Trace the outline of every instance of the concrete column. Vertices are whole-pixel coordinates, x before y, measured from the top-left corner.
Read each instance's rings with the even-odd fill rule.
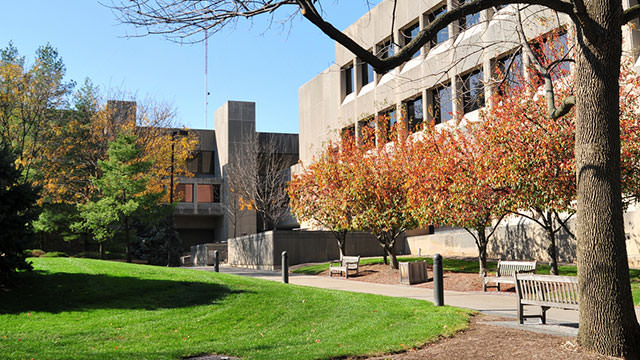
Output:
[[[491,102],[494,89],[493,76],[493,71],[495,64],[495,60],[487,56],[484,56],[482,64],[483,74],[484,88],[485,106],[490,107],[492,106]]]
[[[454,40],[457,36],[459,32],[459,25],[458,21],[454,21],[448,25],[449,38]],[[458,6],[459,0],[447,0],[447,12],[457,8]]]
[[[422,92],[423,120],[426,124],[430,124],[433,120],[433,98],[431,97],[429,89],[423,89]]]
[[[452,98],[453,119],[458,120],[462,119],[464,115],[464,111],[462,101],[463,88],[462,85],[461,80],[457,74],[450,77]]]

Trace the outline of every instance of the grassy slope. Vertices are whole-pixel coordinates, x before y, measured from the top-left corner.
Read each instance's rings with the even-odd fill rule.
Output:
[[[443,258],[443,269],[447,271],[469,273],[479,273],[478,261],[447,258]],[[630,269],[631,286],[633,295],[634,302],[637,306],[640,305],[640,269]],[[299,268],[293,271],[296,273],[314,275],[326,270],[329,268],[329,263],[322,263]],[[570,265],[563,265],[558,268],[560,275],[573,276],[577,276],[577,270],[576,266]],[[398,261],[420,261],[424,260],[431,264],[433,263],[433,259],[429,257],[398,257]],[[383,262],[383,258],[368,258],[361,260],[361,264],[379,264]],[[544,264],[538,264],[537,268],[537,272],[541,274],[549,274],[550,269],[548,265]],[[487,261],[487,270],[495,272],[497,266],[497,262]]]
[[[0,294],[0,358],[15,359],[168,359],[206,353],[218,353],[239,356],[249,359],[311,359],[395,351],[421,344],[465,327],[469,312],[448,307],[436,308],[428,302],[316,289],[228,275],[183,269],[173,269],[85,259],[39,258],[33,260],[37,272],[20,274],[19,289]]]

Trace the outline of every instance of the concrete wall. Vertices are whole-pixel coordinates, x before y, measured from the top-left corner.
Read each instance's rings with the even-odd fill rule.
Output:
[[[322,262],[340,258],[336,239],[331,232],[319,231],[280,231],[271,231],[229,239],[228,244],[228,263],[233,266],[263,269],[272,269],[279,268],[281,264],[281,251],[288,251],[290,265],[313,262]],[[372,235],[365,233],[351,233],[347,235],[345,255],[359,255],[364,257],[373,256],[383,256],[383,251],[376,239]],[[406,253],[405,241],[398,239],[395,249],[398,255]]]

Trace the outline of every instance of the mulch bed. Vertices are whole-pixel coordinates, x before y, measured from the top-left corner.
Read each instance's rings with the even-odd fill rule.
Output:
[[[450,360],[477,359],[493,359],[500,360],[523,359],[575,360],[584,359],[613,359],[609,357],[586,352],[577,346],[575,338],[564,337],[549,335],[492,325],[488,322],[502,319],[487,315],[478,315],[471,319],[470,327],[452,337],[445,338],[417,349],[411,349],[402,353],[366,358],[371,360],[394,359],[435,359]],[[364,359],[362,358],[348,358],[352,359]]]
[[[348,280],[390,284],[400,284],[400,271],[395,269],[391,269],[389,265],[379,264],[370,264],[368,265],[360,265],[359,274],[358,276],[350,272]],[[444,271],[443,276],[443,286],[445,290],[462,291],[482,291],[483,280],[477,273],[457,273]],[[417,287],[433,288],[433,272],[432,268],[429,264],[427,272],[429,278],[426,283],[411,285]],[[513,292],[515,291],[513,286],[501,284],[501,292]],[[329,269],[319,274],[321,276],[329,276]],[[496,288],[488,288],[487,291],[496,291]]]

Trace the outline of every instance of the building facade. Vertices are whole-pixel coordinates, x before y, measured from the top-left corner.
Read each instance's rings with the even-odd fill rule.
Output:
[[[500,73],[519,73],[527,78],[530,59],[521,52],[521,41],[518,29],[520,24],[527,40],[548,39],[539,49],[545,55],[557,55],[571,50],[571,33],[573,29],[568,18],[541,7],[528,6],[519,12],[516,4],[489,9],[462,18],[443,29],[408,62],[384,74],[377,74],[372,68],[339,44],[335,44],[335,63],[299,88],[300,157],[302,164],[309,164],[327,141],[338,139],[345,131],[361,138],[366,127],[374,128],[378,142],[390,140],[379,127],[403,126],[402,130],[419,131],[423,123],[430,122],[437,124],[477,120],[481,108],[488,105],[496,84],[504,80]],[[365,48],[383,57],[391,55],[414,38],[419,31],[441,14],[458,6],[465,0],[384,0],[346,29],[345,33]],[[462,230],[442,229],[447,231],[407,238],[412,253],[440,252],[445,255],[473,256],[476,252],[472,238]],[[516,255],[530,257],[545,256],[541,247],[535,244],[539,236],[523,219],[510,219],[497,236],[500,240],[492,255],[497,257],[517,256],[504,252],[512,248],[509,234],[518,232],[531,238],[530,250]],[[625,215],[628,253],[640,264],[640,215],[632,206]],[[636,60],[640,46],[640,33],[637,25],[624,27],[623,49],[626,55]],[[568,249],[564,261],[574,261],[576,245],[567,239],[566,245]],[[624,8],[637,4],[635,0],[622,0]],[[559,66],[570,71],[571,63],[564,63]],[[398,122],[401,112],[406,115],[406,121]],[[379,118],[384,118],[389,124],[380,124]],[[391,17],[395,7],[395,20]]]
[[[174,214],[175,225],[179,233],[185,250],[195,244],[221,242],[237,235],[253,234],[262,230],[260,219],[254,210],[247,206],[240,208],[236,207],[237,203],[229,189],[229,168],[232,163],[253,164],[246,157],[242,145],[253,139],[275,138],[280,146],[270,155],[284,157],[286,161],[285,171],[298,160],[298,135],[281,133],[258,133],[255,129],[255,102],[228,101],[215,112],[215,130],[207,130],[197,129],[188,131],[197,133],[199,140],[195,156],[188,163],[189,171],[194,173],[194,177],[180,177],[176,179],[177,189],[174,200],[177,202]],[[296,224],[291,218],[279,225],[290,228]]]

